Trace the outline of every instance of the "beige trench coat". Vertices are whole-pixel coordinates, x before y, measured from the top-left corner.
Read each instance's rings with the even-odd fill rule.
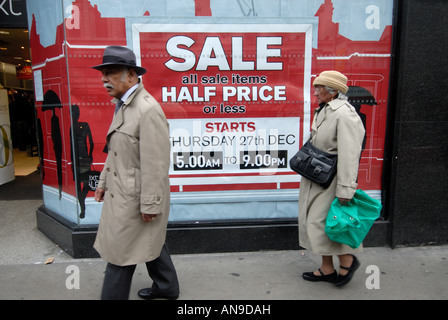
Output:
[[[327,214],[332,203],[336,197],[351,199],[356,191],[359,162],[365,130],[361,120],[354,108],[345,100],[336,99],[326,104],[319,113],[315,114],[312,126],[312,142],[315,147],[330,153],[338,153],[337,173],[331,185],[326,189],[302,177],[299,198],[299,246],[306,248],[319,255],[338,255],[356,252],[362,250],[362,245],[357,249],[353,249],[348,246],[330,240],[324,231]]]
[[[99,227],[94,247],[105,261],[120,266],[130,265],[147,262],[158,258],[165,241],[170,205],[169,165],[170,157],[169,125],[159,104],[140,84],[136,91],[128,98],[114,117],[107,135],[108,154],[98,187],[106,190]],[[141,213],[154,214],[160,215],[150,223],[142,221]]]

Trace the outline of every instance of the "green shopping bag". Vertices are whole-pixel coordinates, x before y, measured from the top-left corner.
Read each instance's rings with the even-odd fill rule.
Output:
[[[329,238],[333,241],[345,244],[353,248],[358,248],[366,236],[375,221],[380,215],[382,206],[380,201],[372,198],[362,190],[357,190],[354,196],[348,205],[342,206],[337,198],[333,202],[327,215],[325,231]]]

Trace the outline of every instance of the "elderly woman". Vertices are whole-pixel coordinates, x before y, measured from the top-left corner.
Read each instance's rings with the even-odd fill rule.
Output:
[[[299,242],[301,246],[310,250],[314,253],[322,256],[322,266],[314,272],[306,272],[301,276],[308,281],[323,281],[333,283],[340,286],[349,282],[360,264],[353,253],[363,250],[361,245],[357,250],[343,244],[331,241],[324,231],[327,214],[333,201],[337,197],[342,205],[346,205],[354,195],[357,187],[357,180],[359,163],[363,139],[365,134],[365,130],[361,120],[354,108],[349,103],[345,94],[348,90],[347,83],[347,77],[336,71],[324,71],[312,82],[315,89],[314,94],[320,107],[315,112],[312,127],[312,145],[326,152],[338,154],[337,174],[328,188],[324,188],[302,177],[299,198]],[[340,269],[338,274],[334,268],[333,259],[334,254],[338,256]]]

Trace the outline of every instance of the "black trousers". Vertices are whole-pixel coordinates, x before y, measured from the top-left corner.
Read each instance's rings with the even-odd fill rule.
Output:
[[[177,296],[179,293],[179,285],[176,271],[173,264],[167,247],[164,245],[160,255],[157,259],[147,262],[146,265],[149,275],[153,281],[151,289],[154,292],[169,296]],[[130,289],[133,275],[137,265],[119,266],[108,263],[106,268],[102,292],[101,300],[125,300],[129,299]]]

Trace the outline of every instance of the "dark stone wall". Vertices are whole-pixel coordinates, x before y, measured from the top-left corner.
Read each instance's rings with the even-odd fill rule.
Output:
[[[391,225],[391,246],[404,245],[443,244],[448,243],[448,156],[448,30],[447,26],[448,12],[448,0],[397,0],[395,7],[396,12],[394,50],[392,74],[393,81],[390,92],[389,120],[387,150],[384,174],[388,215]]]

